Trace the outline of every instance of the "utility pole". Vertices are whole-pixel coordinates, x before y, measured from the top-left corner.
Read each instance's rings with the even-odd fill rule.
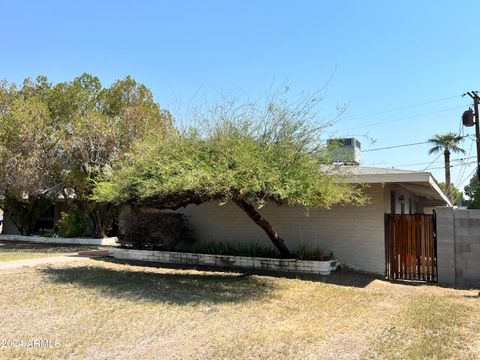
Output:
[[[475,126],[476,139],[477,159],[477,178],[480,182],[480,135],[479,106],[480,98],[478,94],[478,91],[470,91],[465,94],[469,95],[473,100],[474,102],[474,112],[475,122],[474,120]]]

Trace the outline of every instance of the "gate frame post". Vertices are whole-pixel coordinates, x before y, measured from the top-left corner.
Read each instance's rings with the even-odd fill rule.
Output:
[[[390,278],[392,269],[391,268],[391,223],[391,219],[390,214],[385,213],[384,216],[385,238],[385,278]]]

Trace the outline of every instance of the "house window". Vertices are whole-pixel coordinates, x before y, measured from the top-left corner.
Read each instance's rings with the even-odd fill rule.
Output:
[[[35,221],[34,228],[34,233],[39,233],[52,232],[54,228],[55,207],[52,203],[52,205],[48,205],[43,212],[38,217]]]
[[[395,192],[396,191],[392,190],[390,192],[390,200],[391,210],[390,208],[391,214],[395,214],[396,212],[396,197]]]
[[[412,215],[413,213],[413,205],[412,200],[413,199],[409,198],[409,214]]]
[[[405,199],[403,195],[402,194],[399,198],[401,207],[401,214],[404,215],[405,213]]]

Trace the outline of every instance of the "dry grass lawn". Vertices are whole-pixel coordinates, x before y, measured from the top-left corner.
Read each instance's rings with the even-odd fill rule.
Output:
[[[47,257],[74,254],[80,251],[93,249],[97,249],[99,247],[80,245],[59,245],[43,244],[25,243],[5,241],[0,241],[0,262],[12,261]]]
[[[317,279],[304,280],[234,273],[158,268],[100,260],[87,260],[82,262],[44,267],[0,271],[0,340],[50,339],[58,341],[58,348],[14,348],[3,346],[0,350],[0,358],[7,359],[54,358],[61,359],[319,359],[480,359],[480,299],[477,291],[447,289],[435,286],[395,284],[353,273],[342,272],[328,278],[329,284]]]

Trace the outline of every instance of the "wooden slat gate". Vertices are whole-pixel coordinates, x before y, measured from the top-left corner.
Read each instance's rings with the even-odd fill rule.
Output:
[[[436,222],[435,215],[407,215],[385,214],[385,278],[392,279],[417,280],[421,281],[436,282],[437,276]]]

